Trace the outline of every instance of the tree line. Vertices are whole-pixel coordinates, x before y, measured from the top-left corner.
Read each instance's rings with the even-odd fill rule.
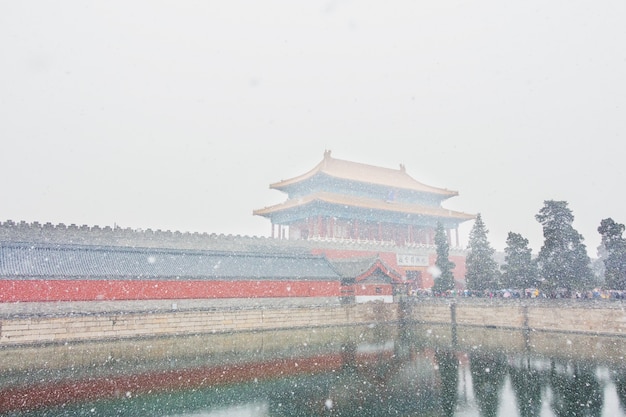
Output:
[[[483,292],[504,289],[518,289],[537,288],[547,294],[564,293],[568,295],[578,291],[587,291],[600,285],[609,290],[626,290],[626,241],[622,235],[626,227],[610,218],[602,220],[598,229],[602,239],[600,253],[604,268],[604,281],[593,272],[583,237],[573,226],[574,217],[566,201],[547,200],[535,218],[542,225],[544,242],[537,256],[533,257],[528,240],[518,233],[508,232],[504,254],[504,263],[500,266],[494,258],[495,252],[487,238],[488,230],[480,214],[478,214],[469,236],[466,260],[466,290]],[[438,293],[453,290],[455,286],[452,271],[455,264],[448,259],[449,245],[443,226],[439,222],[435,235],[438,275],[435,279],[433,290]]]

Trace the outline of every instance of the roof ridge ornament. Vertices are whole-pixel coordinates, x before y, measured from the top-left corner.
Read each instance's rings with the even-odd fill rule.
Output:
[[[330,159],[331,157],[331,150],[325,150],[324,153],[324,159]]]
[[[402,163],[399,164],[400,168],[400,171],[404,173],[406,173],[406,168],[404,164]]]

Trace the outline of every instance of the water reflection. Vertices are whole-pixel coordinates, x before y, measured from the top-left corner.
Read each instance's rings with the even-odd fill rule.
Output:
[[[530,357],[519,357],[517,360],[513,359],[508,367],[508,372],[519,410],[520,417],[540,416],[542,392],[546,386],[546,382],[540,370],[532,364]]]
[[[626,343],[625,339],[541,334],[528,335],[487,329],[456,329],[421,326],[398,329],[392,326],[317,329],[228,335],[196,336],[117,343],[80,344],[57,346],[0,349],[0,414],[12,416],[87,416],[125,415],[140,416],[448,416],[464,417],[539,416],[623,416],[626,403],[626,369],[622,364]]]
[[[449,350],[437,349],[435,356],[437,365],[441,381],[441,387],[440,402],[443,415],[447,417],[453,416],[456,410],[458,393],[457,389],[459,381],[459,362],[455,352]]]

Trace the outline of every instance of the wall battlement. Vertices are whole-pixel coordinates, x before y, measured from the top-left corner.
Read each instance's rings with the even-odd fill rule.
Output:
[[[257,247],[279,246],[286,246],[284,241],[265,237],[201,233],[195,232],[165,231],[161,230],[124,228],[107,226],[103,227],[71,224],[71,225],[33,222],[31,223],[8,220],[0,223],[0,241],[19,242],[46,243],[112,246],[150,247],[177,249],[222,250],[253,250]]]
[[[106,227],[70,224],[71,225],[20,221],[8,220],[0,223],[0,242],[23,242],[53,244],[66,244],[180,249],[232,251],[270,251],[309,252],[314,248],[345,249],[369,251],[379,250],[421,254],[434,251],[434,246],[418,245],[396,246],[393,242],[384,242],[363,240],[327,239],[295,240],[281,239],[262,236],[228,235],[224,234],[154,230],[150,229],[138,229],[104,226]],[[464,254],[464,250],[451,247],[450,254]]]

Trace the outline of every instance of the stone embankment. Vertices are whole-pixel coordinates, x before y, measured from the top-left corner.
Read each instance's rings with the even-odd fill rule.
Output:
[[[144,301],[140,302],[30,303],[20,303],[0,305],[0,346],[45,343],[60,343],[75,341],[101,340],[235,332],[307,328],[393,322],[398,322],[398,310],[396,304],[343,304],[326,300],[287,299],[243,300],[174,300],[168,303]]]
[[[626,336],[626,318],[625,305],[621,301],[597,300],[546,300],[542,299],[500,300],[463,298],[443,299],[425,299],[412,300],[408,305],[408,314],[411,320],[422,323],[445,324],[449,325],[528,330],[536,331],[581,333],[601,335]]]
[[[78,341],[105,340],[219,333],[229,333],[289,329],[378,324],[396,325],[400,322],[418,324],[449,326],[456,328],[480,328],[612,336],[626,336],[626,313],[621,301],[490,300],[480,299],[415,299],[394,303],[341,304],[338,299],[266,299],[262,300],[177,300],[153,302],[18,303],[0,305],[0,346],[7,346]]]

